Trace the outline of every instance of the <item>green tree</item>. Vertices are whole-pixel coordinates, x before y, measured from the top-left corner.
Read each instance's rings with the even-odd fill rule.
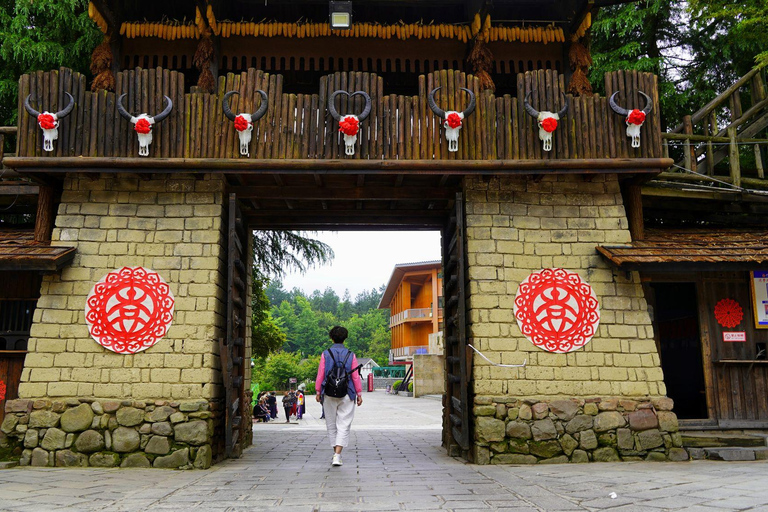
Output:
[[[103,35],[89,18],[87,12],[88,0],[0,0],[0,124],[5,125],[15,124],[17,117],[18,80],[22,74],[38,70],[49,70],[65,66],[88,75],[90,56],[93,50],[103,39]]]
[[[254,231],[254,262],[263,274],[282,278],[289,270],[297,270],[302,273],[309,268],[326,263],[332,260],[334,256],[332,248],[321,241],[308,237],[304,232],[286,231]]]
[[[280,323],[274,319],[270,310],[271,304],[265,290],[269,280],[254,266],[253,271],[252,306],[252,355],[256,357],[264,357],[282,347],[286,340],[285,332],[281,328]]]

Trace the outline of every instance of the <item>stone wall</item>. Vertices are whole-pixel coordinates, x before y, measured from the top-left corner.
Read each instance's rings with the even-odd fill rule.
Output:
[[[426,395],[441,395],[445,393],[445,363],[443,355],[429,354],[418,354],[413,356],[413,391],[414,397]]]
[[[77,397],[166,400],[211,399],[221,395],[217,339],[223,335],[225,304],[222,218],[224,184],[222,178],[210,175],[198,177],[175,175],[143,179],[121,175],[102,175],[96,179],[77,175],[67,175],[53,234],[53,245],[75,246],[78,252],[71,265],[59,273],[44,277],[30,335],[29,347],[19,389],[20,398],[64,398]],[[120,355],[103,348],[90,337],[84,316],[85,300],[93,285],[106,274],[124,266],[143,266],[158,272],[169,285],[175,299],[175,312],[172,326],[166,336],[151,348],[133,355]]]
[[[646,399],[578,399],[547,401],[531,399],[520,400],[498,397],[494,399],[480,398],[475,402],[476,434],[475,462],[482,464],[516,464],[631,461],[681,461],[688,460],[688,454],[683,447],[676,416],[672,411],[672,400],[668,398]]]
[[[644,401],[665,397],[666,391],[652,327],[638,273],[619,272],[610,267],[596,251],[596,245],[627,243],[631,241],[617,175],[546,175],[537,180],[532,177],[470,178],[465,179],[467,240],[469,341],[492,361],[503,364],[528,364],[523,368],[496,367],[476,356],[473,361],[472,390],[476,404],[512,403],[525,398],[545,402],[561,399],[605,399],[615,397]],[[561,268],[578,273],[594,290],[600,305],[601,317],[597,333],[585,347],[566,354],[549,353],[535,346],[522,335],[514,316],[514,300],[520,283],[533,272],[543,268]],[[482,454],[488,445],[475,435],[480,461],[489,459]],[[475,429],[481,429],[484,416],[476,416]]]
[[[215,461],[223,455],[223,421],[215,414],[224,398],[219,358],[219,339],[225,335],[226,291],[225,181],[218,175],[156,175],[142,178],[124,175],[100,175],[96,177],[71,174],[66,176],[52,237],[54,245],[75,246],[77,254],[69,267],[57,274],[44,276],[30,334],[29,348],[19,388],[19,398],[33,400],[36,407],[41,404],[99,403],[106,400],[120,404],[132,403],[155,407],[171,407],[175,404],[206,403],[206,409],[195,412],[207,417],[212,438],[205,442]],[[175,299],[174,319],[168,333],[152,347],[136,354],[122,355],[105,349],[90,337],[84,315],[86,297],[95,283],[108,273],[125,266],[141,266],[154,270],[168,283]],[[250,366],[246,359],[246,388],[249,384]],[[247,430],[244,441],[246,447],[252,441],[251,433]],[[249,334],[246,338],[246,355],[251,353]],[[191,463],[198,450],[190,445]],[[248,421],[251,412],[247,408],[242,415]],[[171,453],[180,458],[183,447]],[[144,453],[144,443],[137,452]],[[59,455],[49,450],[54,459]]]
[[[5,407],[7,414],[0,429],[6,437],[6,443],[13,445],[21,466],[130,467],[149,467],[174,469],[209,468],[213,460],[212,439],[216,423],[221,417],[217,403],[198,401],[168,402],[164,401],[94,400],[69,398],[65,400],[10,400]]]

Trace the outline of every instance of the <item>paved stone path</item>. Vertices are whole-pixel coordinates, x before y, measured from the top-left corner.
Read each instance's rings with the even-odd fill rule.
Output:
[[[609,510],[613,512],[659,511],[717,512],[743,510],[768,512],[768,465],[764,462],[735,463],[704,461],[681,463],[625,463],[508,467],[471,465],[446,456],[440,445],[440,431],[433,418],[441,405],[436,401],[374,395],[368,395],[354,426],[350,448],[344,452],[344,465],[338,469],[330,466],[331,451],[318,418],[318,409],[309,403],[308,417],[299,424],[254,424],[256,443],[239,459],[222,463],[207,471],[182,471],[131,469],[14,468],[0,471],[0,511],[132,511],[155,510],[250,511],[273,510],[278,512],[480,510],[496,510],[512,512],[541,511]],[[377,430],[372,421],[387,422],[387,415],[397,414],[397,425]]]

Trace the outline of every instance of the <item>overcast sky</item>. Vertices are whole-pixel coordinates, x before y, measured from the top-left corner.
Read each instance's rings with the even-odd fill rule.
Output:
[[[331,264],[308,270],[304,275],[296,273],[287,275],[282,281],[284,289],[290,290],[296,287],[309,294],[316,290],[324,290],[328,287],[333,288],[341,298],[348,288],[352,299],[362,291],[377,288],[387,283],[396,264],[436,260],[440,260],[440,232],[424,231],[407,231],[393,232],[385,231],[371,232],[346,231],[342,232],[320,232],[312,236],[330,245],[336,256]]]

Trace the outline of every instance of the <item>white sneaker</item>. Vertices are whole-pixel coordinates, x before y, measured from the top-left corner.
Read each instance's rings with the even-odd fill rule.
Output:
[[[332,464],[334,466],[342,466],[342,463],[341,454],[335,454],[333,455]]]

